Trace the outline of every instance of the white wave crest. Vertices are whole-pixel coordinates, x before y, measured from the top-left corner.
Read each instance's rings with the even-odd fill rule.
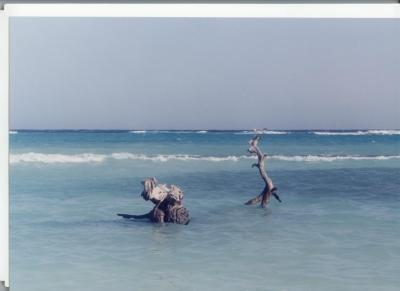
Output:
[[[10,130],[9,133],[10,134],[18,134],[18,131],[14,131]]]
[[[10,163],[13,164],[26,162],[43,163],[47,163],[51,164],[56,163],[82,163],[99,162],[103,162],[107,157],[106,155],[86,153],[82,154],[69,155],[63,154],[49,154],[37,153],[29,152],[31,153],[15,154],[10,154]]]
[[[329,162],[349,160],[361,161],[364,160],[381,160],[400,159],[400,156],[396,155],[397,156],[382,156],[384,155],[378,156],[326,156],[312,155],[298,156],[300,155],[292,156],[274,155],[269,157],[272,159],[284,161],[299,162]]]
[[[122,153],[114,153],[110,155],[114,159],[121,160],[125,159],[150,161],[161,162],[165,162],[173,160],[180,161],[210,161],[214,162],[227,161],[237,161],[242,158],[253,158],[246,156],[233,156],[233,155],[222,157],[211,156],[189,155],[158,155],[150,156],[142,154]]]
[[[400,135],[400,130],[369,130],[365,131],[345,131],[341,132],[325,131],[317,131],[313,132],[314,134],[319,135]]]
[[[209,131],[205,130],[199,130],[201,131],[197,131],[196,133],[203,134],[207,133]]]
[[[319,135],[364,135],[368,133],[362,131],[358,131],[356,132],[313,132],[314,134]]]
[[[129,132],[131,133],[138,134],[142,134],[146,133],[151,134],[158,134],[156,133],[165,134],[169,133],[174,134],[181,134],[194,133],[196,132],[194,131],[187,131],[169,130],[134,130]],[[206,133],[206,131],[197,131],[196,133]]]
[[[247,131],[237,132],[234,134],[265,134],[280,135],[287,134],[291,132],[281,131],[263,130],[254,130],[252,131]]]
[[[400,135],[400,130],[368,130],[369,135],[370,134],[379,135]]]
[[[128,153],[127,152],[113,153],[108,155],[104,154],[97,154],[89,153],[69,155],[63,154],[46,154],[29,152],[31,153],[15,154],[10,154],[10,164],[27,163],[45,163],[49,164],[62,163],[89,163],[93,162],[98,163],[103,162],[107,159],[122,160],[134,160],[158,162],[179,161],[195,161],[218,162],[237,162],[246,159],[257,159],[253,156],[246,155],[234,156],[236,155],[223,156],[206,156],[182,154],[172,155],[151,155]],[[276,160],[288,162],[328,162],[352,160],[355,161],[363,161],[400,159],[400,155],[396,155],[386,156],[382,155],[378,156],[346,156],[312,155],[296,155],[292,156],[280,155],[272,155],[267,157],[270,160]]]

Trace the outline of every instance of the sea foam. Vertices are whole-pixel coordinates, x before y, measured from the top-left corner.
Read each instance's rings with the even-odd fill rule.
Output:
[[[369,135],[370,134],[381,135],[400,135],[400,130],[368,130]]]
[[[107,155],[87,153],[81,154],[65,155],[67,154],[48,154],[29,152],[30,153],[16,154],[10,154],[10,164],[25,163],[31,163],[29,162],[38,163],[78,163],[103,162],[107,157]]]
[[[270,159],[281,160],[281,161],[304,162],[329,162],[340,161],[351,160],[355,161],[370,160],[381,160],[400,159],[400,155],[383,156],[385,155],[375,156],[333,156],[325,155],[327,156],[319,155],[306,155],[302,156],[298,155],[292,156],[276,155],[272,155],[274,156],[270,156]]]
[[[164,134],[170,134],[168,133],[175,134],[180,134],[197,133],[207,133],[207,131],[196,131],[198,132],[193,131],[189,131],[181,130],[183,131],[175,130],[138,130],[132,130],[134,131],[130,131],[130,133],[137,134],[146,134],[144,133],[153,134],[159,133]]]
[[[236,134],[252,134],[250,135],[259,134],[264,134],[281,135],[291,133],[286,131],[282,131],[264,130],[254,130],[252,131],[244,131],[234,133]]]
[[[142,154],[122,153],[114,153],[110,155],[111,158],[121,160],[125,159],[150,161],[161,162],[174,161],[172,160],[179,161],[209,161],[213,162],[230,161],[237,161],[241,158],[253,158],[248,156],[233,156],[233,155],[222,157],[211,156],[189,155],[185,154],[171,155],[153,155],[151,156]]]
[[[247,159],[255,159],[255,156],[244,155],[234,156],[236,155],[220,156],[208,156],[181,154],[170,154],[172,155],[162,154],[155,155],[137,154],[125,152],[107,154],[96,154],[92,153],[76,154],[66,155],[68,154],[48,154],[29,152],[31,153],[13,154],[10,155],[10,164],[29,163],[45,163],[49,164],[60,163],[100,163],[106,161],[107,159],[116,160],[133,160],[159,162],[180,161],[192,161],[215,162],[236,162]],[[352,160],[353,161],[364,161],[400,159],[400,155],[359,156],[342,156],[320,155],[295,155],[291,156],[283,155],[270,155],[267,159],[289,162],[328,162]]]
[[[400,130],[369,130],[363,131],[359,130],[361,131],[340,131],[336,132],[332,131],[314,131],[313,133],[317,135],[364,135],[400,135]]]

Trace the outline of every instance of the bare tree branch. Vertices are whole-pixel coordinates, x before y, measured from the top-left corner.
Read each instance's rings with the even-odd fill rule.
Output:
[[[264,154],[258,146],[259,140],[260,142],[261,136],[257,135],[249,141],[250,146],[248,152],[252,154],[257,156],[258,162],[252,165],[252,167],[257,167],[259,171],[261,177],[265,183],[265,187],[261,193],[257,196],[250,200],[245,203],[247,205],[253,205],[259,203],[261,200],[261,206],[265,208],[268,203],[272,194],[279,201],[281,202],[278,195],[275,193],[273,193],[277,188],[274,187],[272,181],[267,174],[265,168],[265,160],[268,155]]]

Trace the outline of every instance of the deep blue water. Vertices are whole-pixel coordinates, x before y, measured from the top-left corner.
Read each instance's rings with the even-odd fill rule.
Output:
[[[79,290],[265,290],[398,290],[400,262],[400,131],[292,131],[264,132],[260,146],[268,154],[267,169],[284,203],[272,201],[267,209],[242,204],[259,193],[264,185],[246,152],[252,132],[238,131],[152,131],[21,131],[11,133],[10,179],[11,187],[11,288],[16,291]],[[193,218],[189,226],[171,225],[153,225],[147,222],[125,221],[114,215],[119,212],[142,214],[153,207],[140,197],[142,179],[154,175],[160,182],[179,185],[185,191],[185,204]]]

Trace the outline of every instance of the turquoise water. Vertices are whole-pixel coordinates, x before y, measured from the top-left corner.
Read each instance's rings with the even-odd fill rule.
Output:
[[[245,155],[252,132],[240,131],[157,131],[19,131],[11,133],[10,179],[11,187],[11,285],[12,291],[113,290],[393,290],[398,290],[400,263],[400,131],[357,131],[335,132],[297,131],[264,131],[260,148],[269,154],[267,169],[284,203],[272,200],[268,210],[242,204],[259,193],[263,184],[256,170],[250,167],[254,160]],[[142,179],[154,175],[161,182],[180,185],[185,193],[185,204],[193,218],[189,225],[155,225],[141,221],[126,221],[115,216],[118,212],[143,214],[153,207],[140,197]]]

